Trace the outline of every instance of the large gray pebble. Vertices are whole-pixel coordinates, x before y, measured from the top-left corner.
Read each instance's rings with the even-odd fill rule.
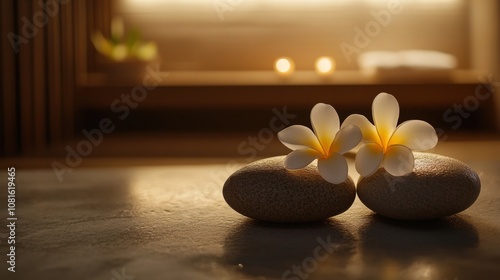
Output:
[[[395,177],[389,174],[382,168],[372,175],[365,178],[360,178],[357,185],[358,196],[363,203],[374,212],[387,217],[405,220],[418,220],[439,218],[455,214],[466,209],[474,203],[480,192],[480,180],[476,172],[465,164],[455,159],[434,154],[424,153],[415,153],[415,164],[413,172],[405,176]]]
[[[254,162],[237,171],[228,178],[223,187],[223,195],[229,206],[239,213],[248,217],[264,221],[290,223],[319,221],[346,211],[353,203],[356,193],[354,183],[350,177],[343,183],[335,185],[326,181],[319,174],[316,166],[312,164],[305,168],[297,170],[287,170],[284,166],[284,155]]]

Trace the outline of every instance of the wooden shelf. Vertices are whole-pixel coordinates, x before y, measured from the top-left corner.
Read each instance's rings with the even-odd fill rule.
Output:
[[[158,75],[161,79],[160,86],[250,86],[323,85],[373,85],[388,84],[393,85],[416,84],[477,84],[482,73],[472,70],[434,71],[402,70],[395,70],[390,72],[385,71],[383,74],[369,73],[360,71],[337,71],[329,76],[320,76],[314,71],[297,71],[286,77],[281,76],[273,71],[189,71],[159,72]],[[85,77],[81,77],[80,82],[82,86],[89,87],[116,86],[131,86],[140,85],[145,74],[141,74],[134,76],[129,76],[109,75],[105,73],[89,73]]]

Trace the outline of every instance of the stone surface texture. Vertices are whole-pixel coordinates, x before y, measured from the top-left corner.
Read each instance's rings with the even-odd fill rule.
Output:
[[[415,153],[415,162],[414,171],[408,175],[397,177],[391,175],[381,168],[371,176],[359,179],[357,186],[357,191],[359,198],[368,208],[381,215],[391,218],[407,220],[419,220],[440,218],[458,213],[470,207],[476,200],[480,193],[481,183],[478,174],[464,163],[452,158],[428,153]]]
[[[305,168],[296,170],[288,170],[283,166],[284,156],[279,156],[254,162],[242,168],[229,177],[224,185],[223,194],[226,201],[234,210],[243,215],[262,221],[290,223],[299,222],[310,222],[322,220],[339,214],[347,210],[354,201],[356,193],[354,183],[350,177],[342,184],[333,184],[326,181],[320,176],[316,166],[312,164]]]

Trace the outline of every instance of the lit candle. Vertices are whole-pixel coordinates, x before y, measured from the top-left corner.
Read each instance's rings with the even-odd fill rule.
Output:
[[[282,75],[289,75],[292,73],[294,69],[294,65],[292,60],[288,58],[284,58],[284,57],[276,60],[275,65],[275,71]]]
[[[324,76],[329,75],[334,72],[336,66],[335,62],[332,58],[328,57],[324,56],[326,57],[320,57],[316,60],[315,65],[316,72],[320,75]]]

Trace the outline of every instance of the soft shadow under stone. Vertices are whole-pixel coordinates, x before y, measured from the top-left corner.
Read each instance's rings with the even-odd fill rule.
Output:
[[[394,267],[403,268],[404,275],[398,275],[406,279],[411,279],[422,277],[421,271],[412,271],[412,269],[432,269],[434,276],[440,275],[438,279],[453,279],[457,277],[456,264],[451,265],[453,259],[457,258],[464,259],[474,259],[472,255],[468,256],[469,249],[478,247],[479,239],[476,227],[465,219],[459,216],[453,216],[439,219],[424,221],[403,221],[386,218],[377,214],[373,214],[365,225],[359,230],[360,246],[360,251],[364,263],[368,264],[373,268],[380,270],[370,272],[374,275],[385,275],[389,262]],[[442,266],[438,272],[431,264],[442,263],[450,260],[450,267],[454,270],[447,271],[446,266]]]
[[[355,238],[339,221],[329,220],[318,223],[296,224],[275,224],[250,220],[246,220],[229,233],[225,239],[223,261],[229,266],[243,265],[239,271],[245,274],[256,276],[261,276],[281,279],[287,270],[291,270],[293,265],[301,267],[306,259],[317,264],[316,271],[319,267],[333,263],[340,267],[347,265],[349,259],[355,252]],[[323,260],[314,260],[314,252],[317,247]],[[301,269],[307,274],[307,270]]]
[[[440,219],[424,221],[400,221],[387,218],[374,214],[369,222],[362,227],[359,232],[365,257],[369,257],[371,252],[377,255],[383,253],[389,256],[393,256],[398,259],[406,257],[407,254],[415,257],[432,253],[434,255],[439,252],[446,253],[451,253],[477,246],[479,239],[476,228],[466,220],[458,216],[453,216]]]

